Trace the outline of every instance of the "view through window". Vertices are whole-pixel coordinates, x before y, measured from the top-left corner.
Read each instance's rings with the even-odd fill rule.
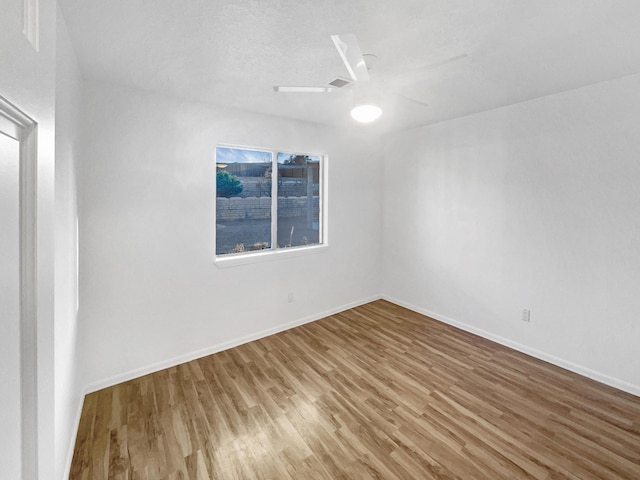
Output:
[[[216,148],[216,255],[238,254],[277,249],[317,245],[322,243],[322,156],[221,146]]]

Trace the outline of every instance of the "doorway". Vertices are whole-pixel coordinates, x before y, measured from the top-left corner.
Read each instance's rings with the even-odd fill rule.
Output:
[[[8,101],[0,96],[0,363],[0,384],[4,387],[0,400],[0,461],[4,475],[8,478],[27,480],[35,479],[37,474],[37,330],[35,302],[36,284],[35,272],[36,208],[36,123]]]

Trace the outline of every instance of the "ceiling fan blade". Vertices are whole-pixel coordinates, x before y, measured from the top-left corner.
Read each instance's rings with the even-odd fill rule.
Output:
[[[330,93],[333,91],[333,87],[319,86],[274,86],[273,90],[278,93]]]
[[[357,40],[355,34],[344,34],[342,35],[332,35],[331,37],[351,78],[355,81],[369,81],[369,73]]]
[[[468,54],[461,54],[456,56],[455,56],[419,66],[396,74],[394,78],[401,80],[412,80],[418,77],[428,74],[432,71],[445,66],[459,62],[463,60],[471,58]]]
[[[416,70],[429,70],[433,69],[453,63],[454,63],[469,57],[469,54],[461,54],[452,57],[431,63],[423,66]]]
[[[429,107],[429,104],[425,102],[416,99],[396,92],[393,92],[394,95],[407,102],[423,107]]]

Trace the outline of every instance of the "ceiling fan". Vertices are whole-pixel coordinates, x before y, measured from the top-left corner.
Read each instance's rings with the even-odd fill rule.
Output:
[[[352,34],[331,35],[330,36],[348,72],[349,78],[337,76],[325,85],[307,86],[285,85],[277,85],[272,88],[278,93],[332,93],[343,89],[352,90],[346,87],[356,84],[367,84],[370,80],[369,72],[377,60],[377,56],[372,54],[363,54],[359,46],[356,36]],[[377,119],[382,113],[378,100],[380,93],[369,87],[363,89],[361,85],[356,88],[361,92],[351,113],[352,117],[358,121],[368,123]],[[405,76],[428,70],[461,60],[469,56],[463,54],[423,66],[411,72],[405,72]],[[396,92],[392,92],[385,88],[383,93],[392,95],[406,102],[423,107],[428,107],[427,103]]]
[[[338,76],[333,80],[324,86],[288,86],[278,85],[273,87],[274,91],[280,93],[330,93],[336,88],[343,88],[350,85],[354,82],[369,82],[369,74],[367,64],[359,46],[356,36],[353,34],[346,34],[342,35],[331,35],[332,40],[348,72],[350,79]]]
[[[370,82],[369,71],[377,56],[369,54],[362,55],[356,36],[352,34],[344,34],[342,35],[332,35],[331,38],[345,66],[350,78],[337,76],[326,85],[320,86],[293,86],[277,85],[273,87],[274,91],[280,93],[331,93],[335,90],[344,88],[358,82]],[[362,101],[351,110],[352,117],[357,120],[366,123],[376,120],[383,112],[378,105],[371,102]]]
[[[378,101],[379,93],[373,91],[370,87],[362,88],[362,84],[370,83],[369,72],[377,60],[378,56],[371,54],[363,54],[358,43],[358,39],[353,33],[339,35],[331,35],[331,39],[347,70],[349,78],[337,76],[325,85],[274,85],[273,90],[278,93],[332,93],[343,89],[352,90],[346,87],[356,84],[361,84],[358,88],[360,94],[350,115],[359,122],[368,123],[374,121],[383,113]],[[398,93],[385,91],[386,94],[391,94],[405,101],[424,107],[429,106],[425,103]],[[450,61],[459,60],[454,58]]]

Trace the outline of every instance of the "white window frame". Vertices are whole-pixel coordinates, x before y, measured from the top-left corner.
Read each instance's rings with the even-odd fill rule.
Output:
[[[272,149],[261,147],[253,147],[225,144],[219,144],[215,146],[214,161],[214,181],[213,250],[214,262],[217,267],[222,268],[294,257],[320,253],[325,251],[329,248],[328,239],[328,155],[315,153],[301,152],[294,149]],[[218,255],[216,251],[217,238],[217,191],[215,179],[216,178],[217,152],[218,148],[242,149],[270,153],[272,157],[272,172],[276,173],[272,177],[271,232],[271,246],[267,249],[230,254]],[[278,187],[277,174],[278,154],[306,155],[320,158],[319,176],[320,182],[319,223],[319,243],[311,245],[304,245],[282,248],[277,247],[277,221]]]

